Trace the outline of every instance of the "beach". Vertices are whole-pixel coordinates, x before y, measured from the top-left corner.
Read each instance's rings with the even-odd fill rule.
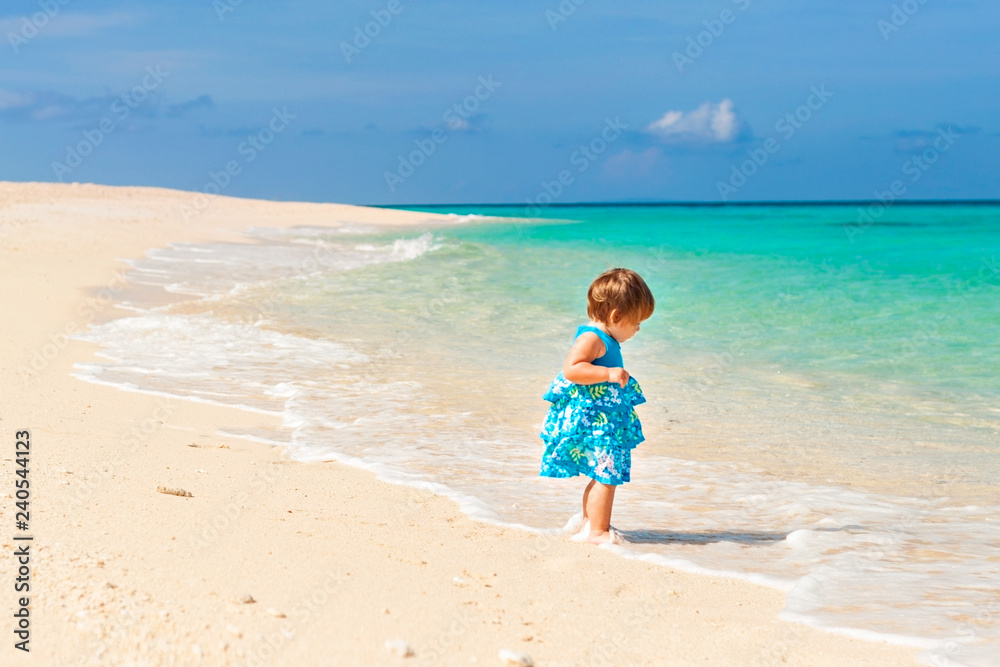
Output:
[[[444,215],[328,204],[289,203],[214,197],[164,189],[73,184],[0,183],[0,301],[3,305],[3,488],[4,610],[14,608],[14,433],[30,431],[31,545],[30,654],[4,646],[4,664],[73,665],[123,664],[300,665],[497,664],[500,650],[529,654],[537,665],[917,665],[918,648],[847,637],[778,619],[786,600],[782,591],[727,577],[695,574],[545,534],[474,520],[451,498],[377,479],[372,471],[334,461],[296,461],[285,447],[226,434],[278,428],[281,418],[273,414],[81,381],[76,364],[94,363],[99,346],[71,337],[130,313],[114,305],[128,294],[156,300],[155,288],[128,286],[124,262],[173,243],[250,243],[241,233],[251,228],[374,226],[430,228],[454,222]],[[407,658],[390,649],[399,640],[413,650]],[[190,496],[157,492],[158,487],[188,491]],[[574,498],[584,484],[563,487]]]

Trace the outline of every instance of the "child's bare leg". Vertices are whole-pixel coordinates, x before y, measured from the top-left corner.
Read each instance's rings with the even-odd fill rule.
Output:
[[[596,483],[596,480],[592,479],[591,480],[585,489],[583,493],[583,517],[584,521],[588,520],[588,510],[587,506],[588,502],[588,498],[591,490]]]
[[[597,544],[610,542],[612,537],[610,533],[610,522],[616,486],[600,483],[596,483],[588,497],[587,512],[590,522],[590,533],[589,542]]]

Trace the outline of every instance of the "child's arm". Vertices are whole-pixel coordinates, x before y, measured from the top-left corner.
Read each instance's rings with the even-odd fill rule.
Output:
[[[627,384],[629,377],[628,373],[622,368],[609,368],[595,365],[590,362],[606,353],[605,345],[597,335],[591,332],[585,332],[578,337],[564,361],[563,372],[564,377],[571,382],[587,385],[605,382],[617,382],[623,387]]]

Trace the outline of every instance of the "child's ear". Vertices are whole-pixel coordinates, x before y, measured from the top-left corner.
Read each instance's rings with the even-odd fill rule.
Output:
[[[618,309],[613,309],[609,315],[609,322],[612,324],[617,324],[617,321],[621,318],[621,314]]]

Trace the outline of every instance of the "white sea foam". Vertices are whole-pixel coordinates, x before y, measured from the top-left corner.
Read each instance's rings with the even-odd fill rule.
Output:
[[[458,225],[463,224],[467,224],[471,222],[482,222],[497,218],[490,216],[475,214],[460,214],[450,213],[446,215],[452,223]]]
[[[207,250],[203,244],[177,244],[149,251],[145,260],[130,262],[129,282],[164,287],[173,292],[209,298],[223,296],[246,285],[258,285],[263,282],[307,277],[324,271],[339,272],[357,269],[373,264],[413,260],[440,247],[429,232],[415,238],[399,239],[383,244],[358,243],[334,237],[298,236],[292,235],[298,230],[283,230],[280,240],[261,234],[260,239],[271,243],[220,243]],[[211,260],[203,257],[206,252],[215,253]]]

